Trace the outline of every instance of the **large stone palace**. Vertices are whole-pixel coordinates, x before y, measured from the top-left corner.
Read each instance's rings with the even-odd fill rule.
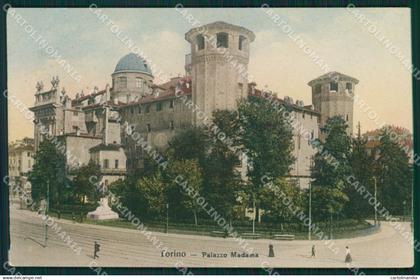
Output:
[[[203,116],[211,117],[213,111],[219,109],[235,109],[239,99],[252,95],[264,96],[265,92],[257,88],[255,82],[249,81],[246,74],[249,60],[249,47],[255,38],[254,33],[246,28],[223,22],[215,22],[186,32],[185,39],[191,46],[191,53],[186,56],[185,73],[184,77],[175,77],[162,84],[154,84],[154,77],[148,62],[138,55],[130,53],[119,60],[112,75],[112,86],[107,85],[101,90],[95,87],[94,91],[89,93],[76,93],[71,99],[64,89],[60,90],[58,77],[52,79],[52,88],[44,91],[42,83],[38,83],[34,106],[30,109],[35,113],[35,151],[47,133],[60,141],[65,148],[70,169],[93,160],[100,165],[103,176],[103,183],[108,184],[141,167],[145,152],[127,133],[127,125],[131,131],[136,131],[151,146],[158,150],[163,150],[171,138],[176,132],[189,126],[202,124]],[[275,98],[278,102],[289,105],[300,126],[295,128],[294,139],[294,155],[296,159],[289,175],[302,187],[307,187],[310,181],[310,170],[311,160],[316,151],[310,140],[302,136],[302,131],[310,131],[311,139],[322,138],[322,128],[328,118],[339,114],[348,122],[350,135],[353,127],[353,91],[358,81],[354,78],[332,71],[309,82],[311,89],[313,105],[305,105],[298,99],[295,103],[291,97]],[[194,110],[187,106],[185,100],[195,105]]]

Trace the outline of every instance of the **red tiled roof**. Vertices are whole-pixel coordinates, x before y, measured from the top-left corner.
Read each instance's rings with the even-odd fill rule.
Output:
[[[413,139],[412,135],[409,130],[403,127],[396,126],[392,125],[387,125],[377,129],[370,131],[368,131],[362,135],[365,137],[372,137],[375,139],[370,141],[378,140],[379,142],[381,136],[386,129],[389,133],[394,133],[398,136],[396,140],[400,145],[405,146],[412,150],[413,146]],[[395,138],[395,135],[391,137]]]
[[[189,95],[191,94],[191,80],[187,77],[188,78],[184,78],[176,79],[176,83],[175,81],[171,81],[159,86],[159,88],[169,87],[163,92],[162,92],[157,96],[152,95],[146,96],[141,99],[140,100],[131,102],[120,105],[120,107],[124,107],[142,104],[145,104],[163,100],[175,98],[176,97],[175,90],[176,85],[180,82],[182,83],[180,89],[181,91],[176,95],[178,96]],[[189,84],[188,88],[187,84]],[[174,86],[171,85],[174,84]]]
[[[311,108],[313,106],[309,105],[305,106],[302,107],[292,103],[288,103],[282,99],[279,98],[274,96],[273,99],[278,101],[280,103],[285,104],[292,107],[293,109],[301,111],[304,111],[319,115],[321,113]],[[250,87],[248,95],[251,96],[255,96],[265,98],[267,98],[262,91],[263,90],[255,89],[254,90],[254,94],[252,94],[251,89]]]

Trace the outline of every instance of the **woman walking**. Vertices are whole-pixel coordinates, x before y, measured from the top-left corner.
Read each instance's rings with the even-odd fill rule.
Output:
[[[351,263],[352,261],[352,259],[349,247],[347,245],[346,247],[346,252],[345,263]]]

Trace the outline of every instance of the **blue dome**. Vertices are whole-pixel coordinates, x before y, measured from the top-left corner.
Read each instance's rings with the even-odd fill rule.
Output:
[[[123,72],[138,72],[148,74],[152,76],[152,72],[147,63],[142,57],[138,55],[133,53],[129,53],[120,59],[115,68],[114,73]]]

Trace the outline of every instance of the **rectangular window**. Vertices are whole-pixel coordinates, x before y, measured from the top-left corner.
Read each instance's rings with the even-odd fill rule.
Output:
[[[77,126],[72,126],[73,131],[77,132],[76,131],[80,128]]]
[[[115,169],[118,169],[119,167],[119,160],[116,159],[115,162]]]
[[[156,104],[156,111],[161,111],[162,109],[162,104],[163,103],[159,102],[157,103]]]
[[[30,157],[31,156],[30,152],[27,152],[27,156]]]
[[[174,130],[174,121],[171,121],[170,124],[170,129],[173,130]]]
[[[203,35],[199,34],[196,38],[197,50],[203,50],[205,47],[205,39]]]
[[[239,36],[239,47],[238,45],[239,50],[243,50],[244,48],[244,46],[246,39],[244,36]]]
[[[145,108],[145,113],[149,113],[150,111],[150,105],[146,105]]]
[[[32,161],[28,160],[28,168],[31,168],[31,162]]]
[[[349,91],[353,90],[352,89],[352,83],[346,83],[346,89]]]
[[[217,38],[217,48],[228,48],[228,34],[223,32],[219,33],[218,32],[216,36]]]
[[[73,116],[78,116],[78,112],[77,111],[73,111]]]
[[[109,168],[109,160],[108,159],[104,159],[103,166],[103,168],[106,168],[104,169]]]
[[[127,77],[120,77],[118,79],[120,89],[121,88],[127,88]]]
[[[170,100],[169,108],[174,108],[174,100]]]
[[[137,88],[141,88],[142,86],[142,78],[138,77],[136,77],[136,86]]]
[[[322,89],[322,86],[319,84],[315,86],[315,93],[317,94],[321,93]]]
[[[147,132],[151,132],[151,125],[149,124],[147,124]]]
[[[330,85],[330,91],[334,91],[337,92],[338,90],[338,83],[334,82],[331,82]]]

